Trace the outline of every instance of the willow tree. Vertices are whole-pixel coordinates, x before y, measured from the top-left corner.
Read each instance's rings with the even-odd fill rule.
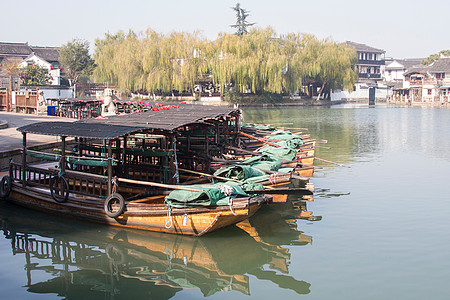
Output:
[[[355,49],[343,44],[339,44],[329,41],[323,41],[317,58],[318,72],[316,76],[317,81],[322,83],[318,95],[318,100],[324,92],[326,86],[329,89],[351,89],[358,78],[354,68],[357,62],[357,57]]]
[[[152,93],[158,92],[169,93],[174,90],[193,92],[194,87],[204,75],[210,75],[215,85],[219,85],[222,91],[231,87],[241,93],[250,91],[255,94],[266,92],[279,94],[298,91],[302,87],[303,81],[315,81],[320,83],[323,90],[326,86],[330,88],[350,86],[356,79],[352,67],[356,61],[355,52],[341,45],[327,41],[320,41],[311,35],[293,33],[279,37],[271,27],[263,29],[257,28],[242,36],[221,33],[215,41],[208,41],[198,33],[174,32],[166,35],[150,30],[138,35],[131,31],[127,34],[120,32],[115,35],[106,35],[105,39],[96,41],[96,51],[94,56],[97,66],[95,73],[97,79],[104,80],[117,84],[119,88],[132,91],[143,89]]]
[[[96,79],[100,81],[104,81],[117,84],[120,70],[119,65],[120,58],[118,49],[126,39],[126,35],[122,32],[118,32],[117,34],[112,35],[107,33],[104,39],[96,39],[95,43],[96,49],[95,48],[94,58],[96,65],[96,67],[93,74]]]
[[[215,83],[225,86],[231,83],[235,85],[240,92],[246,92],[248,89],[257,94],[265,91],[277,93],[281,93],[286,85],[286,78],[284,74],[285,67],[287,63],[287,56],[283,54],[281,50],[282,44],[279,39],[275,37],[275,33],[271,27],[264,29],[253,29],[247,34],[241,37],[230,34],[220,34],[218,39],[214,41],[215,47],[215,55],[212,59],[211,64],[211,72]]]
[[[206,40],[201,37],[198,32],[191,33],[175,32],[168,35],[160,34],[150,29],[143,34],[138,35],[131,31],[126,35],[120,32],[115,35],[107,35],[105,39],[96,41],[97,48],[95,56],[98,67],[95,74],[97,78],[107,80],[117,84],[119,88],[133,91],[144,89],[150,92],[170,92],[174,89],[181,91],[192,91],[200,75],[207,71],[207,61],[205,56]]]

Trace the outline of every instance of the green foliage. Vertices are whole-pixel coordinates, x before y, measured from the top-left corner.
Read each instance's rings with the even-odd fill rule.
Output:
[[[442,55],[443,56],[450,56],[450,50],[441,50],[439,53],[433,54],[426,58],[427,59],[422,60],[421,64],[424,65],[429,65],[435,61],[440,59]]]
[[[94,55],[97,67],[94,73],[95,78],[116,83],[123,89],[134,91],[142,89],[153,92],[170,92],[174,89],[181,91],[191,91],[201,75],[207,72],[207,61],[205,54],[206,41],[196,32],[192,33],[176,32],[166,35],[157,33],[149,29],[143,35],[139,36],[131,31],[126,35],[121,32],[113,36],[107,35],[105,39],[96,41],[97,48]]]
[[[21,79],[23,85],[44,85],[49,83],[52,78],[48,73],[48,69],[33,64],[20,69],[19,71],[19,75]]]
[[[94,61],[91,57],[89,53],[89,44],[86,40],[74,39],[61,47],[59,51],[60,59],[59,57],[60,62],[65,69],[65,71],[72,82],[72,84],[76,84],[81,76],[90,76],[94,68]]]
[[[122,32],[113,35],[107,34],[104,39],[97,39],[94,57],[97,66],[94,72],[95,79],[117,84],[120,89],[132,91],[145,90],[149,92],[170,93],[174,90],[193,92],[194,85],[198,83],[200,78],[205,75],[211,76],[214,85],[220,87],[226,100],[230,102],[244,101],[237,93],[262,95],[264,93],[276,94],[293,93],[303,88],[303,82],[316,82],[322,85],[322,89],[352,88],[358,77],[354,69],[357,59],[355,49],[327,40],[319,40],[312,35],[291,33],[279,37],[271,27],[263,29],[255,28],[243,36],[221,33],[215,41],[208,41],[197,33],[175,32],[168,34],[162,34],[149,29],[140,35],[130,31],[126,34]],[[257,97],[277,102],[280,97]]]
[[[241,94],[235,89],[228,87],[227,86],[224,90],[224,100],[229,103],[240,103],[242,99]]]

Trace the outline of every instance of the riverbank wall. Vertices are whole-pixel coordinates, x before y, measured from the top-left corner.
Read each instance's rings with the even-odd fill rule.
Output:
[[[450,102],[414,102],[394,101],[388,101],[387,103],[391,105],[403,106],[414,107],[439,107],[450,108]]]

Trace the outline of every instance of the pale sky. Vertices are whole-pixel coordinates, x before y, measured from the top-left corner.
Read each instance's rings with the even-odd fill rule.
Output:
[[[87,40],[93,50],[95,38],[104,38],[105,32],[114,33],[131,29],[138,32],[151,28],[158,32],[189,31],[200,30],[204,36],[211,40],[215,39],[219,32],[233,33],[234,29],[229,26],[235,23],[236,18],[232,8],[239,1],[241,7],[251,12],[247,22],[255,23],[260,27],[272,26],[279,35],[291,32],[312,34],[320,39],[329,38],[337,42],[352,41],[369,45],[386,51],[386,57],[403,58],[423,58],[443,50],[450,49],[449,23],[450,19],[450,1],[446,0],[376,0],[372,1],[356,0],[320,0],[300,1],[278,0],[274,1],[260,0],[219,1],[213,0],[139,0],[78,0],[74,1],[34,0],[11,1],[1,0],[0,35],[0,42],[27,42],[31,45],[40,46],[60,46],[75,38]]]

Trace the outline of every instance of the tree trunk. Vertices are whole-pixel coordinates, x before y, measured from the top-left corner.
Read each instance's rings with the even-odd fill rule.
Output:
[[[321,100],[320,99],[320,97],[325,87],[326,83],[327,82],[323,82],[323,83],[320,89],[317,97],[317,101]]]

